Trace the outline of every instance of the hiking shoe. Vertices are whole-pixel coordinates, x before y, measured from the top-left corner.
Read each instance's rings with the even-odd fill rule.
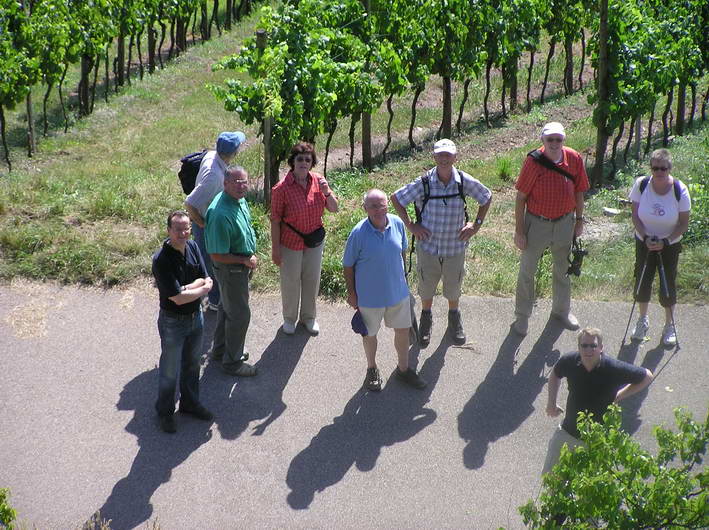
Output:
[[[310,319],[312,320],[307,320],[303,322],[303,324],[307,331],[312,335],[316,336],[319,334],[320,328],[318,322],[314,319]]]
[[[631,340],[642,341],[645,337],[649,328],[649,320],[647,316],[641,316],[638,320],[631,336]]]
[[[223,352],[219,353],[215,353],[214,349],[210,349],[207,354],[209,359],[213,361],[221,362],[223,358]]]
[[[427,386],[427,382],[420,377],[413,369],[409,368],[403,373],[398,367],[395,370],[395,377],[406,384],[414,388],[418,389],[422,389]]]
[[[513,330],[520,335],[525,336],[528,332],[528,317],[521,315],[516,315],[516,319],[512,325]]]
[[[296,329],[295,323],[285,320],[284,321],[282,327],[283,332],[288,335],[292,335],[295,333]]]
[[[466,337],[463,328],[461,314],[459,310],[454,310],[448,312],[448,330],[453,344],[458,345],[463,345],[466,341]]]
[[[560,314],[556,313],[552,313],[552,316],[560,321],[564,328],[568,330],[574,331],[579,329],[580,325],[577,319],[573,314],[569,313],[565,315]]]
[[[191,415],[201,420],[210,422],[213,421],[213,414],[207,409],[203,405],[199,404],[199,405],[192,407],[185,407],[180,404],[179,411],[181,413]]]
[[[366,374],[365,385],[366,389],[372,391],[377,392],[381,391],[382,383],[381,377],[378,368],[374,367],[372,368],[367,368]]]
[[[223,370],[229,375],[244,377],[251,377],[257,375],[257,369],[256,367],[245,362],[243,362],[237,367],[223,367]]]
[[[677,342],[675,326],[672,323],[664,325],[662,336],[662,341],[663,345],[670,347],[675,346]]]
[[[419,343],[420,347],[424,348],[428,346],[430,342],[431,331],[432,327],[432,313],[429,309],[428,311],[422,310],[420,317],[419,328]]]
[[[173,434],[177,431],[175,420],[172,414],[168,416],[159,416],[159,423],[161,430],[167,433]]]

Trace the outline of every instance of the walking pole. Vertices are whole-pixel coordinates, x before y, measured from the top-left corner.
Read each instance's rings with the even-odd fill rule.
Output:
[[[621,345],[621,350],[625,345],[625,343],[630,324],[631,323],[633,314],[640,288],[642,284],[647,267],[647,263],[650,251],[646,248],[645,256],[643,265],[640,276],[638,280],[634,294],[634,299],[625,332]]]
[[[411,319],[411,324],[409,338],[410,345],[418,345],[419,341],[419,330],[416,315],[416,300],[409,287],[409,296]],[[415,246],[415,237],[412,233],[411,247],[409,252],[408,269],[405,264],[405,277],[407,285],[410,287],[409,278],[409,274],[412,268],[412,257]]]
[[[665,297],[669,299],[669,290],[665,273],[664,265],[661,253],[658,250],[659,267],[660,281]],[[675,347],[675,351],[678,351],[680,349],[680,345],[675,324],[674,313],[672,306],[670,306],[671,321],[676,340]]]

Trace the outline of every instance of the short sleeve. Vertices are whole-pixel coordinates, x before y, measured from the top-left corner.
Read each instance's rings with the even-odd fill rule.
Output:
[[[687,212],[691,210],[691,200],[687,186],[683,182],[679,181],[680,185],[681,195],[680,193],[679,210],[681,212]]]
[[[274,187],[271,191],[271,220],[275,221],[279,221],[283,218],[285,202],[284,204],[284,195],[282,186],[283,180],[279,184]]]
[[[170,298],[181,293],[181,286],[179,280],[172,272],[163,259],[157,257],[153,262],[152,270],[159,292],[167,298]]]
[[[357,230],[353,230],[348,237],[343,257],[343,266],[348,267],[354,267],[358,257],[359,253],[359,239]]]
[[[641,176],[642,177],[637,178],[633,185],[628,197],[631,202],[639,203],[641,198],[640,184],[645,177]]]
[[[230,224],[228,219],[213,210],[209,213],[210,217],[207,222],[205,233],[206,250],[210,254],[229,254],[231,249],[230,242],[230,236],[228,228]]]
[[[423,185],[421,181],[421,176],[412,182],[402,187],[394,193],[395,197],[402,206],[405,206],[423,197]]]
[[[575,354],[568,354],[563,356],[558,360],[553,369],[556,376],[560,378],[563,378],[568,376],[575,362]]]

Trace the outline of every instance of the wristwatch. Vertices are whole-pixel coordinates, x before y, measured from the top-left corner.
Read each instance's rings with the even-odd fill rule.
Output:
[[[478,217],[478,218],[475,219],[474,223],[479,226],[483,224],[483,219],[482,219]]]

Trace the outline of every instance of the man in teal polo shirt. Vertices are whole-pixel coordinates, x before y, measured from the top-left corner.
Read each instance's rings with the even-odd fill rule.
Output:
[[[219,307],[211,357],[215,360],[221,360],[224,371],[230,375],[243,376],[256,376],[256,368],[244,361],[249,357],[244,351],[245,340],[251,316],[249,305],[249,279],[257,265],[255,236],[251,223],[250,211],[245,198],[248,187],[248,176],[244,168],[238,166],[225,172],[224,191],[218,194],[207,209],[205,237],[207,251],[212,259],[214,272],[221,287],[221,303]]]

